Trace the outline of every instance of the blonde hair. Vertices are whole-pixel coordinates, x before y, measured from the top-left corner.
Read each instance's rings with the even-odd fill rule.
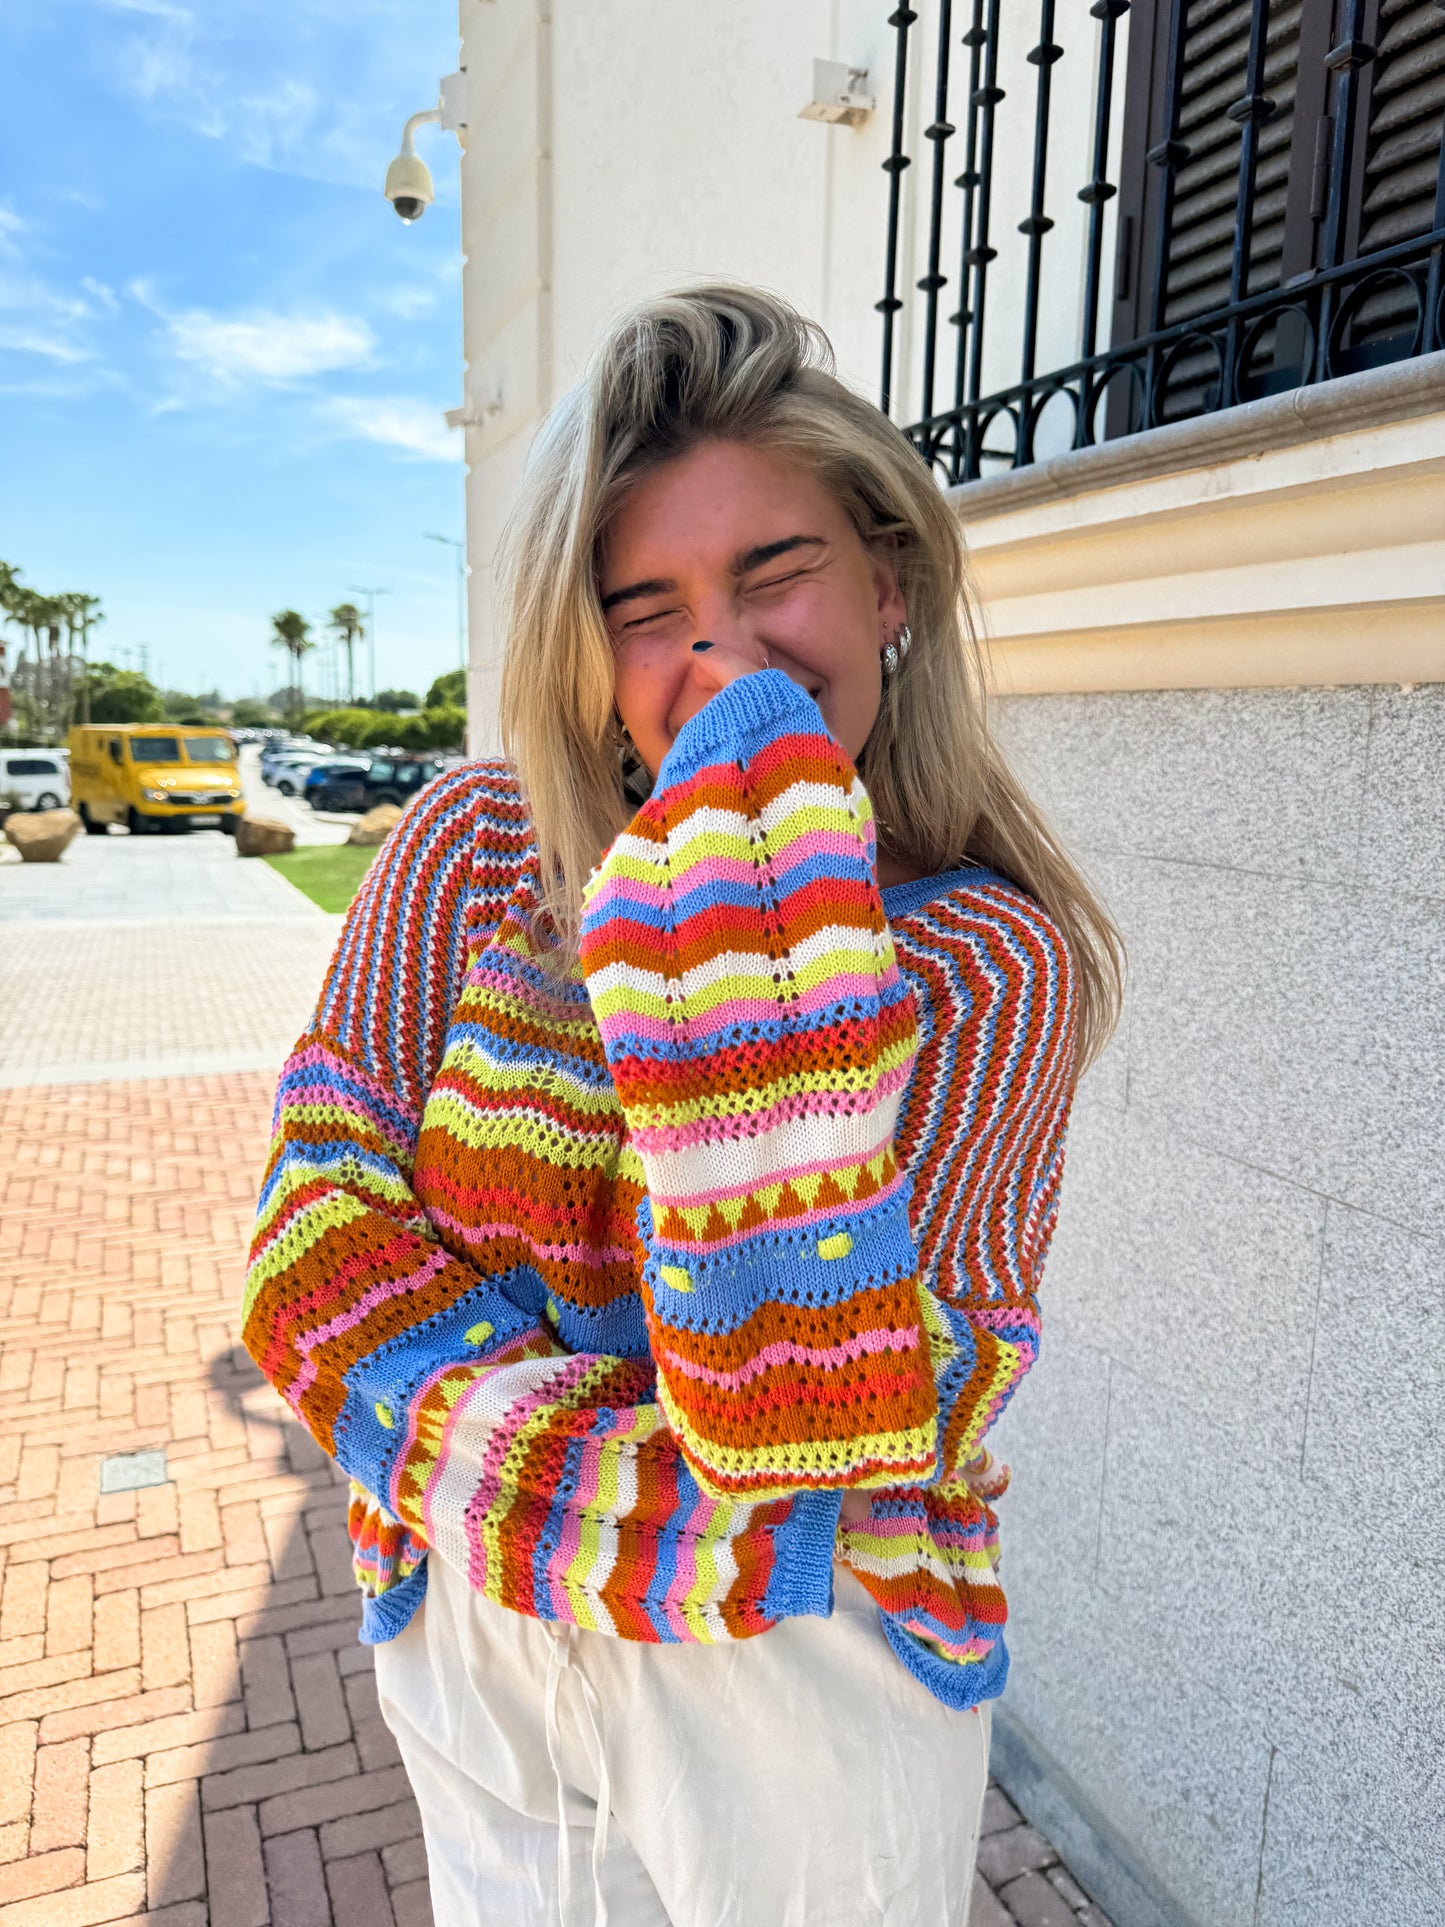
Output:
[[[708,439],[766,446],[806,465],[843,505],[864,543],[886,545],[897,569],[914,643],[898,673],[885,681],[881,709],[859,761],[886,853],[935,874],[969,860],[997,869],[1036,900],[1058,926],[1070,951],[1077,991],[1081,1067],[1098,1053],[1116,1024],[1122,992],[1123,948],[1114,924],[1008,765],[988,728],[982,660],[969,597],[964,546],[956,518],[917,452],[894,424],[838,380],[823,332],[774,295],[744,287],[704,286],[649,301],[621,319],[604,339],[582,383],[557,406],[538,435],[502,549],[507,634],[501,696],[502,732],[532,810],[544,899],[568,953],[575,951],[581,887],[603,850],[634,812],[622,789],[621,734],[613,703],[612,648],[598,589],[601,541],[622,497],[640,476]]]

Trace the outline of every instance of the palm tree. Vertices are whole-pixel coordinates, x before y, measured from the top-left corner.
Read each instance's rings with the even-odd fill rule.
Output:
[[[72,661],[77,653],[76,640],[78,636],[81,664],[80,691],[80,722],[89,723],[89,671],[88,638],[91,627],[104,619],[100,597],[80,592],[64,592],[55,599],[62,609],[69,636],[69,651]]]
[[[32,610],[37,623],[37,658],[40,650],[40,634],[43,629],[46,645],[47,667],[45,679],[45,705],[49,736],[56,741],[64,728],[64,719],[68,714],[68,661],[61,659],[61,637],[65,622],[65,611],[61,598],[53,595],[43,595],[35,598]]]
[[[293,722],[297,722],[304,705],[302,686],[302,659],[316,645],[309,638],[310,623],[296,611],[287,609],[272,618],[273,635],[271,639],[273,645],[283,647],[292,658]]]
[[[364,635],[365,629],[363,618],[356,606],[346,602],[332,608],[329,617],[329,625],[336,634],[345,650],[347,670],[347,705],[354,705],[355,700],[353,651],[356,641]]]
[[[0,628],[19,621],[17,599],[20,593],[19,570],[0,560]],[[12,712],[8,678],[0,674],[0,728],[10,721]],[[4,666],[4,644],[0,641],[0,672]]]
[[[9,605],[12,620],[21,628],[34,652],[33,671],[28,663],[26,643],[22,643],[15,669],[15,684],[17,695],[23,693],[26,712],[23,728],[38,737],[44,733],[46,684],[44,636],[47,628],[50,608],[49,600],[36,590],[17,584],[11,590]]]

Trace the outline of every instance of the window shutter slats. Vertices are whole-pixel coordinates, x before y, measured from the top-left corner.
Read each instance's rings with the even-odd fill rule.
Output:
[[[1370,112],[1366,145],[1364,190],[1359,252],[1365,253],[1430,230],[1433,221],[1442,117],[1445,112],[1445,16],[1432,0],[1381,0],[1378,50],[1371,77]]]
[[[1362,255],[1431,231],[1438,179],[1442,116],[1445,112],[1445,13],[1430,0],[1380,0],[1376,58],[1371,69],[1358,247]],[[1392,277],[1363,302],[1352,334],[1356,349],[1380,354],[1384,343],[1396,343],[1414,334],[1418,321],[1416,299],[1401,281]]]
[[[1192,152],[1177,174],[1169,245],[1166,326],[1228,303],[1236,225],[1240,130],[1227,111],[1243,94],[1247,76],[1251,7],[1248,0],[1214,0],[1213,5],[1190,5],[1186,16],[1180,134]],[[1256,201],[1246,293],[1279,285],[1302,6],[1296,2],[1271,9],[1265,60],[1265,91],[1275,103],[1274,113],[1261,125],[1256,180]]]

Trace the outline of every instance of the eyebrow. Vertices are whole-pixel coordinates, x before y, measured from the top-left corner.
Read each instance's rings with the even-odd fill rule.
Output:
[[[759,545],[735,555],[728,564],[728,573],[736,577],[743,576],[784,554],[803,547],[827,547],[826,539],[816,535],[795,534],[771,543]],[[636,582],[611,592],[601,599],[601,608],[604,615],[623,603],[676,592],[679,584],[672,578],[655,578]]]

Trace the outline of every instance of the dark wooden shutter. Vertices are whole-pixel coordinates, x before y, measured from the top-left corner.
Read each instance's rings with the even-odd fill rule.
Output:
[[[1354,177],[1348,234],[1351,254],[1363,256],[1430,231],[1435,224],[1441,160],[1442,122],[1445,118],[1445,11],[1433,0],[1379,0],[1371,25],[1376,57],[1367,70],[1368,94],[1364,113],[1366,132]],[[1343,372],[1382,363],[1410,352],[1419,319],[1415,297],[1401,278],[1387,277],[1361,301],[1339,358]]]
[[[1247,89],[1251,0],[1188,0],[1184,6],[1179,137],[1191,151],[1177,173],[1168,239],[1164,326],[1206,314],[1227,304],[1231,293],[1241,128],[1228,112]],[[1325,93],[1324,57],[1329,48],[1330,8],[1316,0],[1275,0],[1268,13],[1264,90],[1275,106],[1261,127],[1255,181],[1255,215],[1243,292],[1252,295],[1280,286],[1312,266],[1314,235],[1310,204],[1310,170]],[[1171,0],[1137,0],[1131,14],[1120,204],[1120,257],[1117,265],[1112,340],[1118,345],[1149,332],[1162,175],[1145,157],[1163,137],[1167,111],[1167,66]],[[1181,357],[1170,375],[1164,419],[1179,419],[1217,405],[1218,362],[1207,349]],[[1251,364],[1249,392],[1264,393],[1298,384],[1303,342],[1286,327],[1260,340]],[[1121,387],[1108,420],[1111,434],[1139,425],[1125,417]]]
[[[1445,100],[1445,12],[1436,0],[1380,0],[1376,61],[1372,62],[1361,215],[1356,250],[1363,254],[1430,231],[1434,223]]]
[[[1227,113],[1245,89],[1251,8],[1248,0],[1196,0],[1187,13],[1180,134],[1192,153],[1177,174],[1170,233],[1165,326],[1220,307],[1230,299],[1241,128]],[[1279,286],[1282,267],[1303,0],[1270,9],[1264,91],[1275,103],[1274,113],[1261,127],[1256,182],[1255,224],[1245,294]]]
[[[1344,229],[1348,259],[1429,231],[1434,224],[1445,91],[1445,11],[1436,0],[1371,0],[1365,31],[1378,55],[1369,65]],[[1183,0],[1180,136],[1191,152],[1178,171],[1168,236],[1164,326],[1227,306],[1230,294],[1240,131],[1227,110],[1244,93],[1251,8],[1248,0]],[[1325,59],[1342,27],[1344,0],[1274,0],[1269,9],[1264,91],[1276,104],[1260,131],[1255,213],[1244,293],[1258,294],[1308,276],[1315,267],[1328,182],[1331,95]],[[1149,332],[1162,175],[1145,157],[1164,137],[1171,0],[1136,0],[1130,13],[1112,341],[1119,346]],[[1355,314],[1341,361],[1342,370],[1407,354],[1417,308],[1407,287],[1398,282],[1374,288]],[[1279,391],[1306,380],[1307,332],[1288,317],[1260,338],[1242,384],[1247,396]],[[1164,417],[1175,420],[1217,405],[1217,362],[1207,349],[1179,360],[1170,382]],[[1107,432],[1119,434],[1139,425],[1137,402],[1120,382],[1111,393]]]

